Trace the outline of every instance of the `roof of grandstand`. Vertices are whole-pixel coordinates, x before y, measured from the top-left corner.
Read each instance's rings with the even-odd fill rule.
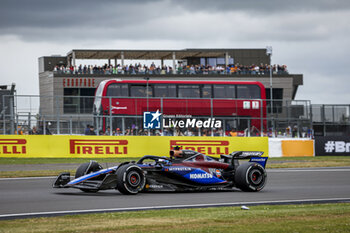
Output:
[[[84,50],[75,49],[70,51],[67,55],[67,57],[75,57],[75,59],[121,59],[122,53],[124,54],[124,59],[138,60],[157,59],[165,60],[169,59],[173,59],[173,54],[174,52],[177,60],[192,57],[224,57],[226,53],[241,53],[248,50],[260,51],[265,53],[266,49],[193,49],[171,50],[127,50],[123,49],[117,50],[98,50],[96,49],[92,50],[82,49]]]

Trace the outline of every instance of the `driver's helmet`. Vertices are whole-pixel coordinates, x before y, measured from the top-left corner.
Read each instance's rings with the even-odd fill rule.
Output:
[[[172,149],[170,152],[170,158],[172,159],[176,159],[183,160],[193,156],[197,154],[198,154],[198,152],[190,150],[183,150],[179,148],[181,147],[175,147],[173,151]]]
[[[178,159],[183,158],[183,154],[181,148],[179,146],[175,146],[173,150],[170,150],[170,158],[173,159]]]

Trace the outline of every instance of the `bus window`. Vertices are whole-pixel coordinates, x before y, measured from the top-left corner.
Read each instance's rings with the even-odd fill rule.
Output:
[[[176,85],[162,84],[155,84],[154,87],[154,97],[176,97]]]
[[[199,85],[179,85],[178,88],[178,97],[180,98],[189,97],[196,98],[200,98],[200,92]]]
[[[202,97],[205,98],[212,98],[212,90],[211,85],[203,85],[202,88]]]
[[[214,85],[214,98],[236,98],[235,93],[235,85]]]
[[[256,85],[237,85],[237,98],[244,99],[259,99],[261,98],[260,87]]]
[[[107,96],[125,97],[128,97],[128,84],[122,84],[112,83],[114,84],[110,84],[107,88]]]
[[[146,85],[131,85],[130,90],[130,96],[133,97],[146,97],[147,95],[146,91],[147,87]],[[152,97],[152,87],[150,86],[148,86],[148,96],[151,97]]]

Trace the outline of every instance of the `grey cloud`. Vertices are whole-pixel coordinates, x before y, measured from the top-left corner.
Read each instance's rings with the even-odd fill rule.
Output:
[[[5,0],[1,2],[0,15],[0,28],[5,29],[12,29],[15,33],[17,28],[30,27],[52,28],[69,27],[76,27],[82,25],[91,25],[92,27],[101,26],[112,24],[126,24],[137,20],[141,17],[146,18],[152,18],[153,12],[147,10],[142,8],[142,5],[146,4],[154,4],[162,1],[156,0],[152,0],[144,1],[140,0],[128,1],[115,1],[111,0],[99,1],[92,0],[76,1],[63,0],[59,1],[35,0]]]
[[[215,0],[217,1],[209,0],[171,0],[174,4],[178,4],[182,5],[185,9],[189,9],[192,11],[197,11],[204,10],[209,12],[216,11],[253,11],[259,14],[284,13],[288,12],[309,11],[313,12],[316,11],[329,11],[346,10],[350,9],[350,2],[347,0],[295,0],[291,1],[271,0]]]
[[[113,0],[95,1],[97,0],[63,0],[59,1],[37,0],[1,0],[0,17],[0,29],[5,29],[15,34],[21,34],[16,29],[25,27],[34,28],[51,28],[88,26],[95,27],[110,25],[122,25],[127,26],[132,25],[138,22],[142,23],[151,19],[162,19],[172,15],[180,15],[187,12],[194,13],[204,11],[215,14],[219,12],[249,12],[254,11],[254,14],[268,16],[271,14],[280,14],[281,18],[286,13],[305,11],[310,12],[340,10],[350,10],[350,1],[346,0],[296,0],[287,2],[278,0],[270,0],[266,1],[258,0],[247,0],[243,1],[231,0],[190,0],[135,0],[131,1]],[[190,22],[178,22],[181,23],[192,23]],[[229,21],[232,19],[228,18],[225,20]]]

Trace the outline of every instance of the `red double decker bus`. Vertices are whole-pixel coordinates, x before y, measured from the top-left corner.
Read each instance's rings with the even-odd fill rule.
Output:
[[[196,118],[205,118],[212,117],[216,119],[220,119],[224,121],[224,131],[228,131],[234,129],[238,131],[242,131],[253,128],[261,132],[266,126],[266,102],[265,89],[262,83],[254,81],[194,81],[172,80],[105,80],[100,83],[96,91],[94,104],[95,123],[99,129],[106,130],[107,126],[113,129],[119,128],[123,130],[130,127],[142,127],[142,117],[144,112],[149,111],[155,111],[159,110],[164,116],[169,116],[173,117],[189,115]]]

